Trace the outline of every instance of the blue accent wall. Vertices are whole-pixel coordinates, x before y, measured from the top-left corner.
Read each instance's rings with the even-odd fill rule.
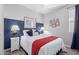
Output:
[[[20,29],[19,33],[18,37],[19,36],[23,35],[24,23],[24,21],[17,20],[13,19],[4,18],[4,49],[10,48],[10,46],[11,40],[10,42],[11,34],[11,26],[14,25],[18,25]]]

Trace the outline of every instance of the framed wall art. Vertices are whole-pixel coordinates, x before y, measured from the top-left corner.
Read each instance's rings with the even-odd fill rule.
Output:
[[[25,17],[24,18],[24,28],[36,28],[36,19],[35,18]]]
[[[59,18],[54,18],[50,20],[49,21],[49,26],[53,28],[58,27],[60,26],[60,22]]]

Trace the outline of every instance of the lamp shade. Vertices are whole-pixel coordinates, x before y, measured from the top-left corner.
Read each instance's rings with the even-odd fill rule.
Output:
[[[11,31],[15,33],[20,30],[19,26],[17,25],[12,25],[11,30]]]

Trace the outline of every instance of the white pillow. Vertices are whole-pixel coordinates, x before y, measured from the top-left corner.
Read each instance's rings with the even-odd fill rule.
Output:
[[[39,32],[34,32],[33,35],[34,36],[40,35],[37,33]]]
[[[23,34],[24,36],[28,36],[27,31],[29,30],[23,30]]]
[[[33,33],[33,36],[37,36],[38,34],[38,32],[36,32],[36,29],[32,29]]]

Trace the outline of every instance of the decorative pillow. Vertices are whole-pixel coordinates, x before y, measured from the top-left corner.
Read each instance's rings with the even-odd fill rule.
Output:
[[[27,31],[29,30],[23,30],[23,34],[24,36],[28,36]]]
[[[27,30],[27,34],[30,36],[33,36],[33,33],[31,28],[28,32]]]

